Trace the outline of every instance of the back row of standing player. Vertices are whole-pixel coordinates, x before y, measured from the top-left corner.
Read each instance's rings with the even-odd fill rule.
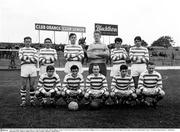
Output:
[[[31,42],[31,38],[29,37],[25,37],[24,39],[25,47],[21,48],[19,51],[19,57],[21,61],[21,71],[22,83],[20,91],[21,95],[22,102],[21,105],[25,105],[26,89],[27,82],[29,79],[30,85],[30,101],[33,105],[34,102],[35,88],[34,88],[36,76],[37,76],[36,65],[38,59],[39,59],[40,67],[40,75],[41,75],[46,72],[46,67],[49,65],[54,65],[54,63],[57,59],[57,55],[56,50],[51,48],[50,44],[52,43],[50,38],[45,39],[44,43],[46,44],[46,48],[41,49],[38,57],[36,49],[30,47]],[[93,65],[97,63],[100,68],[100,73],[101,73],[106,76],[107,71],[106,68],[106,58],[110,55],[109,50],[105,44],[101,43],[101,34],[99,31],[95,31],[94,34],[94,43],[89,45],[87,52],[88,57],[90,61],[89,70],[89,74],[91,74],[92,73]],[[141,37],[137,36],[134,40],[136,46],[131,48],[129,54],[129,59],[130,57],[132,63],[131,68],[131,74],[133,78],[135,86],[136,90],[138,86],[138,80],[139,76],[142,72],[146,71],[146,64],[149,60],[149,56],[147,48],[141,46]],[[81,61],[84,56],[84,54],[83,50],[81,46],[76,44],[76,38],[77,40],[76,34],[72,33],[69,36],[70,44],[65,47],[64,53],[64,57],[65,57],[67,61],[65,65],[65,72],[70,74],[71,70],[70,69],[72,65],[77,65],[79,70],[79,74],[83,72]],[[111,50],[111,58],[113,61],[113,65],[110,76],[113,77],[118,74],[121,65],[126,63],[126,58],[127,60],[128,55],[125,49],[121,48],[122,39],[120,38],[116,38],[115,40],[116,48]]]

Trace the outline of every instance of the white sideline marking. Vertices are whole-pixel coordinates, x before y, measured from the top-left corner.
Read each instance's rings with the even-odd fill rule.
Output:
[[[154,69],[161,70],[176,70],[180,69],[180,66],[158,66]],[[66,69],[64,68],[56,68],[58,67],[54,68],[57,70],[55,71],[63,71]],[[88,71],[89,68],[87,67],[83,67],[83,71]],[[112,67],[107,67],[107,70],[111,70]],[[130,70],[131,68],[132,67],[127,68]],[[37,68],[37,71],[39,71],[39,68]]]

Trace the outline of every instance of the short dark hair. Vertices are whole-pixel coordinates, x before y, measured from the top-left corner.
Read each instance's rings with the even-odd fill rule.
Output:
[[[32,40],[32,38],[28,36],[26,37],[24,37],[24,42],[27,38],[28,39]]]
[[[97,33],[100,35],[101,35],[101,31],[97,30],[96,31],[95,29],[94,34]]]
[[[125,70],[129,69],[128,68],[128,66],[126,65],[121,65],[120,67],[120,71]]]
[[[52,44],[52,40],[50,38],[46,38],[45,40],[44,38],[44,44],[48,39]]]
[[[73,35],[78,36],[74,33],[70,33],[69,38],[70,40],[71,36],[75,36]]]
[[[55,70],[54,66],[50,65],[46,67],[46,72],[54,70],[53,71]]]
[[[99,66],[100,68],[99,64],[94,63],[93,66],[94,67],[95,66]]]
[[[147,67],[149,65],[155,65],[155,63],[154,62],[150,62],[150,61],[146,63]]]
[[[79,71],[79,67],[76,65],[72,65],[70,69],[71,71],[75,69],[78,69]]]
[[[122,42],[122,39],[120,38],[115,38],[115,43],[118,42]]]
[[[140,36],[136,36],[134,39],[134,41],[138,40],[141,41],[142,40]]]

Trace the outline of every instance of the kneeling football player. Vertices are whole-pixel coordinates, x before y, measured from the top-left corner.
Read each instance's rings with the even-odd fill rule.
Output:
[[[63,84],[63,92],[62,94],[64,99],[67,104],[68,104],[73,101],[74,102],[75,102],[79,103],[82,99],[84,95],[84,81],[83,77],[81,73],[79,73],[79,67],[76,65],[72,65],[70,69],[71,71],[72,72],[68,74],[64,77]]]
[[[48,104],[47,103],[47,98],[50,98],[50,103],[53,105],[55,105],[57,100],[61,94],[61,86],[60,79],[58,75],[59,74],[56,74],[54,66],[50,65],[46,67],[46,73],[45,73],[40,76],[37,88],[36,95],[37,99],[39,100],[42,105]]]
[[[122,104],[123,103],[129,104],[132,100],[136,98],[135,89],[133,80],[132,75],[131,77],[128,73],[128,66],[126,65],[121,65],[120,68],[120,74],[114,76],[112,80],[111,86],[111,90],[110,95],[115,104],[121,103],[119,102],[120,100]]]
[[[161,100],[164,97],[165,93],[162,89],[163,88],[162,85],[162,77],[160,73],[156,71],[155,70],[155,64],[153,62],[149,62],[148,64],[147,62],[147,71],[143,72],[140,76],[139,80],[138,89],[136,91],[137,95],[142,95],[144,103],[148,105],[149,106],[156,106],[157,102]],[[150,98],[152,99],[148,101],[148,100],[146,99]]]
[[[94,100],[95,99],[99,99],[102,101],[100,102],[106,103],[104,102],[108,99],[109,95],[107,82],[106,77],[102,74],[100,72],[100,68],[98,64],[94,64],[92,69],[93,73],[87,76],[86,82],[86,86],[85,99],[90,101],[90,102]]]

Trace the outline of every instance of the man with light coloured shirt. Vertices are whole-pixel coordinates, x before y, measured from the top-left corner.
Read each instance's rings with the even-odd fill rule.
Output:
[[[106,59],[108,58],[109,54],[109,50],[106,44],[104,44],[100,41],[101,37],[101,32],[99,31],[95,31],[94,34],[94,38],[95,42],[92,44],[90,44],[87,50],[87,54],[90,61],[89,70],[89,74],[93,73],[92,72],[92,69],[94,64],[98,64],[100,68],[100,73],[106,76],[107,72],[106,63]]]

